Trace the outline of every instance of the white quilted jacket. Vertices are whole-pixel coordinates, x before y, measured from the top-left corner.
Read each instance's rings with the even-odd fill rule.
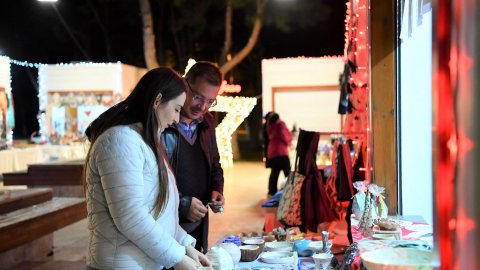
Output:
[[[185,246],[195,244],[195,239],[190,236],[179,226],[178,213],[179,196],[173,175],[169,170],[169,190],[168,203],[164,211],[156,221],[153,216],[154,203],[158,192],[158,166],[153,152],[143,140],[139,132],[141,124],[126,126],[119,126],[108,129],[97,140],[92,148],[87,170],[87,192],[86,196],[88,215],[89,245],[87,255],[87,266],[99,269],[156,269],[169,268],[181,260],[185,253]]]

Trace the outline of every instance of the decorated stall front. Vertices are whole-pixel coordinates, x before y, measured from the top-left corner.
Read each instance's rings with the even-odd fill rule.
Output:
[[[344,62],[341,56],[333,56],[331,57],[307,57],[272,59],[266,59],[262,60],[262,104],[264,113],[271,111],[276,111],[291,130],[294,126],[308,130],[315,131],[340,131],[342,125],[341,118],[337,112],[340,90],[338,79],[343,70]]]
[[[110,107],[125,98],[131,91],[146,70],[119,63],[80,63],[72,64],[40,65],[39,70],[39,102],[40,112],[39,119],[40,133],[50,138],[54,144],[60,140],[67,142],[83,135],[89,123]]]
[[[10,59],[4,56],[0,56],[0,150],[6,148],[12,141],[12,130],[14,126],[14,119],[13,100],[11,92],[11,82],[10,63]]]
[[[119,63],[87,63],[47,65],[43,64],[32,64],[13,60],[7,57],[0,57],[0,150],[0,173],[12,172],[27,169],[29,164],[84,158],[89,147],[82,143],[76,143],[76,140],[81,138],[86,128],[91,121],[111,106],[117,103],[128,95],[146,70]],[[41,136],[30,138],[39,145],[26,145],[19,147],[12,147],[12,129],[14,125],[13,100],[11,95],[10,77],[10,67],[11,63],[38,67],[39,97],[39,112],[38,117]]]

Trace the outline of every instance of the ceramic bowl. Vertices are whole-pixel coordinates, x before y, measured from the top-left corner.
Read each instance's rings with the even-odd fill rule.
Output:
[[[244,246],[240,246],[241,255],[241,259],[239,259],[243,262],[248,262],[256,260],[259,255],[261,252],[261,250],[259,246],[257,245],[242,245]]]
[[[314,254],[312,257],[315,263],[315,270],[325,270],[329,269],[330,264],[333,257],[333,254],[329,253],[320,253],[318,254]]]
[[[311,240],[301,239],[302,240],[297,240],[295,241],[293,246],[293,250],[296,251],[299,257],[308,257],[313,255],[314,251],[307,246],[312,242]]]
[[[396,240],[395,235],[391,234],[373,234],[372,237],[375,240]]]
[[[293,263],[295,259],[294,256],[294,252],[274,251],[270,252],[265,252],[260,255],[260,260],[265,263],[274,264],[288,264]],[[282,269],[280,268],[274,268],[277,269]]]
[[[245,239],[243,242],[244,245],[258,245],[262,251],[263,251],[265,244],[265,240],[264,240],[260,238],[248,238],[250,239]]]
[[[265,243],[265,247],[267,251],[282,251],[289,252],[293,250],[293,244],[289,242],[283,241],[279,241],[277,242],[269,242]]]
[[[380,248],[380,249],[369,251],[361,254],[361,260],[368,270],[408,270],[419,269],[426,270],[433,269],[433,263],[432,265],[433,255],[431,251],[408,248]]]
[[[273,235],[267,235],[263,236],[263,238],[265,242],[272,242],[276,240],[275,236]]]
[[[313,241],[308,244],[308,248],[309,248],[315,251],[316,252],[322,252],[323,248],[323,242],[321,241]],[[330,249],[333,245],[334,244],[330,241],[328,241],[327,244],[327,248]]]

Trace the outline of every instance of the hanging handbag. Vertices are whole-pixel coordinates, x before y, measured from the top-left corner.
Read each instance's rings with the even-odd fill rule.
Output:
[[[290,173],[286,183],[282,197],[280,198],[279,205],[277,211],[277,220],[281,223],[286,226],[298,226],[302,224],[301,213],[301,191],[305,176],[302,175],[296,172],[296,170],[298,159],[298,155],[297,155],[294,168]]]
[[[302,189],[301,201],[302,219],[302,226],[306,229],[313,232],[317,232],[320,225],[324,225],[338,218],[335,212],[331,209],[325,189],[323,179],[318,169],[316,162],[316,158],[318,150],[318,145],[320,137],[320,133],[310,131],[300,130],[297,145],[298,165],[297,172],[306,176],[305,177]]]
[[[351,201],[350,200],[354,194],[352,180],[353,171],[351,158],[350,155],[350,148],[347,143],[341,142],[343,143],[339,143],[337,150],[336,163],[336,181],[337,201],[341,202]]]

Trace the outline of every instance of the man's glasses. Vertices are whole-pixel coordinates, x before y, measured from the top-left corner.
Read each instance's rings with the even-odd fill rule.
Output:
[[[191,93],[192,93],[192,98],[194,102],[205,104],[211,107],[215,106],[217,104],[217,100],[215,99],[208,99],[197,93],[192,89],[188,81],[189,80],[185,80]]]

